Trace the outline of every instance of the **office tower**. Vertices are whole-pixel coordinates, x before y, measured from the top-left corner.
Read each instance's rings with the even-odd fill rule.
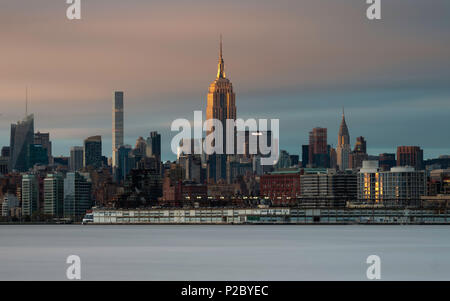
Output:
[[[226,78],[222,49],[222,39],[220,39],[220,45],[218,69],[216,79],[210,84],[207,99],[206,120],[216,119],[222,122],[223,128],[222,134],[223,140],[223,154],[226,154],[226,139],[227,135],[226,124],[226,120],[229,119],[235,120],[236,118],[235,94],[233,90],[232,84],[229,79]],[[208,180],[216,182],[222,179],[226,179],[226,155],[216,154],[208,155],[208,169],[207,174]],[[209,130],[206,135],[210,134]]]
[[[36,164],[39,165],[48,165],[49,163],[48,151],[40,144],[30,144],[28,149],[27,156],[27,165],[28,169],[33,168]]]
[[[334,169],[338,169],[337,160],[337,153],[335,148],[329,147],[329,162],[328,167]]]
[[[11,153],[10,152],[10,147],[8,146],[4,146],[3,148],[2,146],[1,153],[1,157],[7,157],[9,158]]]
[[[396,160],[395,153],[383,153],[379,155],[379,165],[381,170],[384,171],[389,171],[392,167],[396,166]]]
[[[299,155],[290,155],[291,165],[291,166],[295,166],[299,167]]]
[[[158,132],[154,131],[152,131],[147,139],[147,149],[146,153],[147,157],[151,157],[154,156],[155,158],[159,158],[160,161],[161,157],[161,136]]]
[[[344,170],[348,168],[349,168],[349,155],[351,151],[350,142],[350,137],[347,125],[346,124],[345,118],[344,111],[343,111],[341,124],[340,127],[338,135],[338,145],[336,150],[337,160],[337,166],[338,164],[340,170]]]
[[[362,167],[362,162],[368,160],[367,148],[365,138],[361,136],[356,138],[356,143],[353,151],[350,153],[349,158],[349,168],[354,170],[358,169]]]
[[[309,145],[302,145],[302,167],[305,168],[309,165]]]
[[[49,133],[42,133],[38,132],[34,134],[34,144],[41,145],[47,151],[47,155],[48,159],[47,158],[48,164],[52,164],[53,163],[52,156],[52,143],[50,140]]]
[[[117,152],[118,148],[124,144],[124,112],[123,99],[124,93],[120,91],[116,91],[114,97],[113,101],[112,116],[112,166],[115,167],[117,166]]]
[[[117,153],[117,161],[115,176],[116,181],[121,181],[125,180],[131,169],[135,167],[135,163],[134,158],[130,155],[132,155],[132,147],[129,145],[123,145],[118,148]]]
[[[425,171],[418,171],[411,167],[394,167],[389,171],[380,171],[378,167],[378,161],[364,161],[363,166],[357,176],[358,184],[358,201],[365,203],[381,203],[385,205],[400,205],[404,206],[409,205],[416,205],[420,203],[421,197],[427,195],[427,177]]]
[[[9,157],[0,157],[0,175],[8,174],[9,172]]]
[[[423,150],[418,146],[399,146],[397,149],[397,166],[411,166],[415,168],[417,170],[419,170],[423,169]]]
[[[202,173],[202,159],[199,153],[201,149],[202,139],[183,139],[180,141],[180,145],[177,152],[177,163],[181,166],[183,170],[184,178],[182,179],[189,181],[197,183],[202,183],[204,179],[203,180]]]
[[[133,151],[133,152],[137,159],[138,157],[138,161],[146,156],[147,149],[147,145],[146,141],[141,135],[136,141],[135,147]]]
[[[68,172],[64,181],[64,216],[69,217],[81,218],[92,206],[91,193],[91,182],[84,176],[77,172]]]
[[[356,143],[353,151],[356,152],[367,153],[367,143],[364,137],[361,136],[356,138]]]
[[[83,159],[83,165],[84,167],[91,166],[95,168],[98,168],[102,166],[102,143],[101,136],[91,136],[84,140]]]
[[[64,212],[64,181],[63,177],[59,174],[48,174],[44,181],[44,213],[56,217],[62,217]]]
[[[21,194],[22,204],[22,216],[31,216],[33,213],[38,211],[39,203],[39,183],[36,175],[32,174],[25,174],[22,178]]]
[[[327,128],[321,128],[317,127],[312,130],[309,134],[309,164],[313,167],[318,167],[327,168],[329,165],[329,155],[327,141]]]
[[[279,169],[288,168],[292,165],[289,153],[285,150],[281,150],[280,153],[278,161],[276,165],[276,168]]]
[[[83,155],[84,151],[82,146],[72,146],[70,150],[70,154],[69,167],[70,171],[78,171],[82,169],[83,167]]]
[[[10,149],[11,154],[10,161],[10,170],[16,170],[20,172],[28,171],[28,161],[27,154],[28,156],[29,145],[34,143],[34,115],[32,114],[26,116],[22,121],[18,121],[17,124],[11,124]]]

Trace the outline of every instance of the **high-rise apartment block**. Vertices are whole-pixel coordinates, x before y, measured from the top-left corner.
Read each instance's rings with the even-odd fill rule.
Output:
[[[37,176],[33,174],[25,174],[22,178],[21,194],[22,204],[22,216],[31,216],[35,212],[39,211],[39,184]]]
[[[64,180],[61,174],[48,174],[44,181],[44,213],[56,217],[63,217],[64,209],[63,204],[64,206]]]
[[[69,217],[73,217],[78,218],[84,216],[87,210],[92,207],[91,190],[92,185],[87,175],[83,175],[77,172],[69,172],[66,176],[64,183],[64,216]]]

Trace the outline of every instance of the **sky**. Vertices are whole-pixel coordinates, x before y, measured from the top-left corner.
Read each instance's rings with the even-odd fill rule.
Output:
[[[292,154],[301,154],[301,144],[308,144],[308,132],[314,127],[328,127],[328,143],[336,146],[343,106],[353,145],[357,136],[365,136],[369,154],[377,155],[382,152],[395,152],[398,145],[420,145],[424,150],[424,157],[429,158],[450,153],[450,0],[382,0],[381,20],[369,21],[366,17],[366,0],[221,0],[161,0],[155,1],[121,0],[81,0],[81,20],[67,20],[65,0],[2,0],[0,4],[0,146],[9,145],[10,125],[25,115],[25,87],[28,87],[29,111],[35,114],[35,130],[50,132],[54,156],[69,155],[70,146],[81,145],[85,137],[102,134],[104,155],[111,156],[112,92],[119,90],[125,91],[125,143],[133,145],[139,136],[147,137],[150,131],[159,131],[162,135],[163,159],[175,159],[170,150],[170,140],[177,133],[169,131],[172,121],[178,118],[193,119],[195,109],[205,112],[208,85],[215,79],[217,70],[219,34],[223,34],[223,50],[227,77],[232,81],[235,92],[238,118],[280,118],[280,146]]]

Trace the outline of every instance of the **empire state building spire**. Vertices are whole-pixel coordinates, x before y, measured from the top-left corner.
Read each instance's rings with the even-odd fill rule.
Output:
[[[222,35],[220,35],[220,44],[219,57],[218,70],[217,74],[217,78],[224,78],[226,77],[225,73],[225,69],[223,57],[222,46]]]

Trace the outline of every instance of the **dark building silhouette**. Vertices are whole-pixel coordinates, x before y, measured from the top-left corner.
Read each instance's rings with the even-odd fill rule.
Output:
[[[308,166],[309,162],[309,145],[302,145],[302,167],[306,168]]]
[[[34,143],[34,115],[32,114],[27,116],[21,121],[17,122],[17,124],[11,124],[10,149],[11,154],[10,161],[10,170],[16,170],[20,172],[28,171],[28,161],[29,161],[27,157],[30,145]]]
[[[86,167],[91,166],[95,168],[98,168],[102,166],[102,143],[101,136],[91,136],[84,140],[84,146],[83,153],[84,151],[83,166]]]
[[[396,166],[396,162],[395,153],[383,153],[379,155],[379,166],[382,171],[390,171],[390,169],[395,166]]]
[[[423,150],[418,146],[399,146],[397,149],[397,166],[411,166],[415,168],[417,170],[422,170],[423,168]]]
[[[313,167],[325,167],[323,168],[329,167],[329,149],[327,143],[327,128],[317,128],[313,129],[309,134],[309,164]]]
[[[34,134],[34,144],[38,145],[42,145],[42,146],[47,152],[47,158],[48,164],[51,164],[52,162],[52,144],[50,140],[50,134],[48,133],[42,133],[38,132]]]

